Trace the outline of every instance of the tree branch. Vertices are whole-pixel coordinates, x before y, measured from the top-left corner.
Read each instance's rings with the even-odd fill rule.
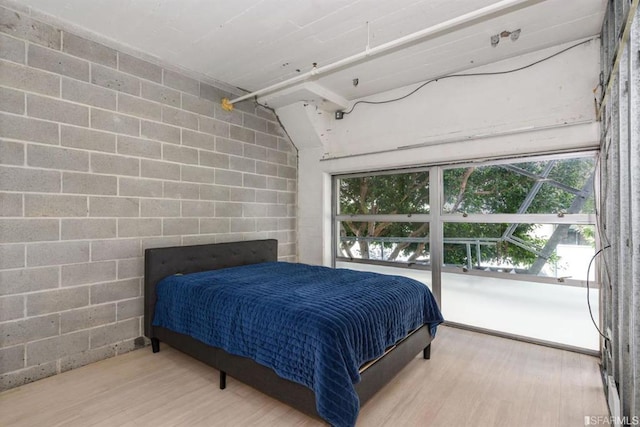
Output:
[[[468,181],[471,175],[475,169],[475,167],[469,167],[465,172],[462,177],[462,181],[460,186],[460,190],[458,194],[457,200],[452,209],[452,212],[457,212],[464,199],[464,193],[465,193]]]
[[[404,242],[397,245],[390,255],[388,260],[395,260],[402,250],[403,250],[411,244],[410,242]],[[429,223],[423,223],[420,227],[412,232],[409,237],[415,237],[423,233],[428,229]]]

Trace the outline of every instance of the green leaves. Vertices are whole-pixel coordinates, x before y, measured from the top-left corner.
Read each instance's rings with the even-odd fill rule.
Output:
[[[499,163],[490,165],[443,168],[443,191],[442,214],[546,214],[555,215],[559,214],[592,213],[594,209],[592,181],[595,165],[594,157],[554,159],[513,163]],[[470,222],[448,222],[444,221],[444,263],[457,265],[504,264],[528,268],[538,259],[553,259],[555,247],[567,234],[569,227],[564,226],[555,238],[540,236],[540,225],[531,223],[502,224]],[[425,214],[430,212],[429,171],[383,174],[338,179],[339,198],[338,215],[360,215]],[[380,257],[386,261],[429,259],[429,224],[422,222],[383,222],[380,217],[372,217],[370,221],[354,221],[344,220],[340,222],[341,252],[350,257],[354,256],[352,249],[356,243],[360,258]],[[582,240],[593,240],[591,228],[572,227],[572,233],[585,234]]]

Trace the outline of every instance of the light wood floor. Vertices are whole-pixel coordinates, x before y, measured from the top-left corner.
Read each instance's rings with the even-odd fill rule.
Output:
[[[384,426],[583,426],[586,415],[608,415],[596,358],[588,356],[442,326],[433,344],[431,361],[417,356],[400,374],[361,409],[357,427]],[[153,354],[150,348],[139,350],[17,388],[0,394],[0,426],[318,426],[322,424],[230,378],[225,391],[218,390],[218,372],[164,345],[159,353]]]

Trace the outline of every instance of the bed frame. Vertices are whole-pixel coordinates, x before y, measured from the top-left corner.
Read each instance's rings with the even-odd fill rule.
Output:
[[[272,370],[249,359],[228,353],[222,349],[209,346],[195,339],[152,324],[156,299],[155,285],[165,277],[178,273],[184,274],[277,260],[277,239],[262,240],[163,248],[145,249],[144,306],[144,332],[151,340],[153,353],[159,352],[161,341],[219,370],[220,374],[220,388],[225,389],[227,374],[266,394],[275,398],[315,418],[320,418],[316,410],[315,395],[311,389],[280,377]],[[429,359],[431,338],[428,325],[423,325],[397,344],[382,357],[369,364],[361,372],[361,381],[354,386],[359,397],[361,406],[386,384],[422,350],[424,359]]]

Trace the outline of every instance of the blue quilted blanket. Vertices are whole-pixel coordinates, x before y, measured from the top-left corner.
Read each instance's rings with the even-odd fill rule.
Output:
[[[165,278],[158,284],[154,324],[192,337],[233,354],[247,357],[274,370],[279,376],[309,387],[315,392],[318,413],[333,426],[354,426],[359,410],[359,400],[353,385],[360,380],[359,368],[363,363],[381,356],[387,348],[406,336],[408,332],[424,324],[430,325],[432,336],[443,319],[435,301],[425,284],[404,277],[283,262],[271,262]]]

